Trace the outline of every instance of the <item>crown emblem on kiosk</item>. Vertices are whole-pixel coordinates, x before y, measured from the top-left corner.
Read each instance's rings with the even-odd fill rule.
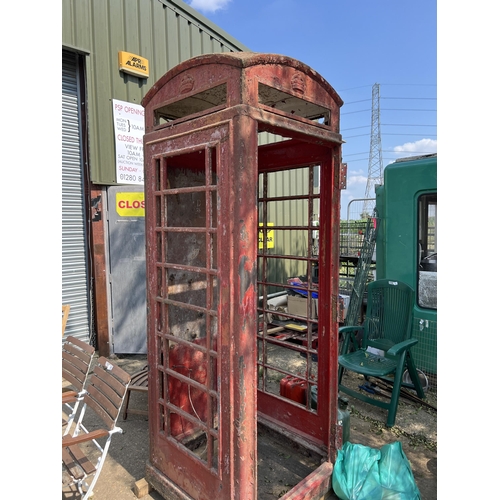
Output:
[[[180,85],[180,93],[183,94],[190,92],[194,87],[194,78],[190,75],[185,75],[182,79]]]
[[[299,73],[295,73],[291,80],[292,89],[296,92],[303,94],[304,94],[305,90],[305,81],[303,76]]]

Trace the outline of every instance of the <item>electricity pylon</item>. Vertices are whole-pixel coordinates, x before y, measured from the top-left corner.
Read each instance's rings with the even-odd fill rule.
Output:
[[[383,167],[380,124],[380,99],[379,84],[375,83],[372,88],[372,104],[371,127],[370,150],[369,158],[368,175],[363,208],[362,217],[370,217],[375,206],[375,201],[367,200],[375,197],[375,185],[379,184],[383,184]]]

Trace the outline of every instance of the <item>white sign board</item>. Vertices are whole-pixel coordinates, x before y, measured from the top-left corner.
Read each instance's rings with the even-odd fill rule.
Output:
[[[116,165],[116,175],[118,184],[144,184],[144,171],[143,138],[145,129],[144,116],[144,108],[140,105],[113,99],[113,114],[115,137]]]

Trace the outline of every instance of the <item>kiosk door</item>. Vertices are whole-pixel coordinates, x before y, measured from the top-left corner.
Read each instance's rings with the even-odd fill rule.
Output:
[[[256,423],[255,384],[237,379],[243,366],[255,366],[255,322],[242,311],[236,315],[230,313],[243,307],[255,310],[255,286],[250,279],[241,284],[241,270],[238,265],[228,265],[234,258],[235,241],[241,242],[241,227],[256,217],[255,198],[250,198],[252,207],[244,211],[231,195],[228,169],[234,167],[227,162],[229,126],[218,126],[152,145],[147,156],[150,188],[146,201],[148,240],[155,242],[148,247],[148,279],[149,337],[148,356],[151,372],[149,393],[150,427],[157,438],[151,442],[151,465],[162,473],[163,480],[172,490],[180,486],[191,498],[222,499],[232,498],[233,476],[255,478],[256,440]],[[252,435],[252,439],[242,439],[236,422]],[[242,398],[246,400],[246,411],[236,412]],[[244,462],[233,459],[236,452],[248,457]],[[249,233],[249,245],[255,247],[256,236]],[[254,491],[253,480],[240,488]],[[190,480],[186,481],[185,471],[190,471]],[[243,353],[236,360],[234,352]]]

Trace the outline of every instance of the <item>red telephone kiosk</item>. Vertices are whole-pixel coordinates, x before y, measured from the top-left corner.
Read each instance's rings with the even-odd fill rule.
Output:
[[[305,64],[283,55],[253,53],[224,53],[196,57],[178,65],[161,77],[143,99],[146,123],[145,146],[145,174],[150,446],[150,456],[146,469],[146,480],[166,498],[215,500],[260,499],[258,481],[258,426],[264,426],[323,453],[322,463],[281,498],[320,498],[331,489],[331,476],[337,450],[341,447],[341,428],[337,425],[338,253],[342,141],[339,132],[340,96],[319,74]]]

